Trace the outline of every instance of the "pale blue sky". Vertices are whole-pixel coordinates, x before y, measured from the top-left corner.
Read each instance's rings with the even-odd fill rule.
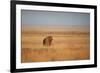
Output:
[[[21,19],[22,25],[27,26],[80,26],[84,27],[82,26],[89,27],[90,25],[90,14],[88,13],[82,13],[68,12],[59,12],[47,11],[43,11],[29,10],[21,10]]]

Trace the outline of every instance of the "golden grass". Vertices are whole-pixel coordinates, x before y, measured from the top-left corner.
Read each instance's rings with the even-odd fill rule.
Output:
[[[22,33],[22,42],[21,57],[21,61],[22,63],[31,62],[40,62],[55,61],[60,61],[75,60],[85,60],[90,58],[90,38],[89,34],[84,34],[80,35],[76,34],[77,35],[73,34],[75,35],[71,34],[72,35],[65,34],[61,35],[63,34],[57,35],[59,34],[41,34],[43,35],[39,34],[26,34]],[[50,36],[48,35],[52,35],[53,37],[52,45],[48,47],[43,46],[43,40],[46,36]]]

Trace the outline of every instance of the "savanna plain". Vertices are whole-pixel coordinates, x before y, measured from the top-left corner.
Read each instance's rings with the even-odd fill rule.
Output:
[[[89,31],[84,31],[80,29],[80,31],[59,31],[61,30],[57,31],[43,31],[39,30],[37,31],[29,29],[23,28],[21,34],[21,62],[23,63],[38,62],[58,61],[66,61],[81,60],[86,60],[90,58],[90,35]],[[43,39],[47,36],[52,36],[53,38],[52,42],[50,46],[44,46],[43,43]]]

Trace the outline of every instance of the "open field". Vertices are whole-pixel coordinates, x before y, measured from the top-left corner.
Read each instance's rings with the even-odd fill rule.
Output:
[[[31,62],[38,62],[53,61],[60,61],[75,60],[85,60],[90,58],[90,39],[89,32],[36,32],[22,31],[22,40],[21,44],[22,42],[21,55],[21,61],[22,63]],[[49,35],[53,37],[53,40],[51,46],[43,46],[43,40],[46,36],[50,36]]]

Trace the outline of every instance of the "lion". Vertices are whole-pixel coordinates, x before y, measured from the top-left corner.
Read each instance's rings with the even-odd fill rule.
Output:
[[[43,41],[43,45],[46,46],[51,46],[53,38],[52,36],[48,36],[44,38]]]

